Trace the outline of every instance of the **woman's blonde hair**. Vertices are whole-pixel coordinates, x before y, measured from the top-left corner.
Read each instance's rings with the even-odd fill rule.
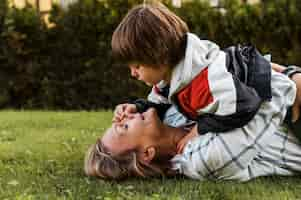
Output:
[[[105,179],[116,179],[118,180],[130,177],[156,177],[165,176],[166,174],[163,166],[158,165],[154,164],[149,164],[143,163],[137,159],[137,154],[135,150],[128,151],[120,155],[111,155],[104,146],[99,138],[96,143],[91,146],[88,150],[85,159],[85,164],[84,168],[86,175],[99,177]]]

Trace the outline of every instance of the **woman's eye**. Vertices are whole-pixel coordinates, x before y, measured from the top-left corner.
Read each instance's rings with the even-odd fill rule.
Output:
[[[124,129],[128,129],[128,125],[126,124],[124,124],[123,127]]]

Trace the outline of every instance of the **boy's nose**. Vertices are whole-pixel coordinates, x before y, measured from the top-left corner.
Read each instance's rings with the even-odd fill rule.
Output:
[[[131,76],[135,77],[136,79],[138,77],[138,73],[136,69],[131,68],[130,71],[131,69]]]

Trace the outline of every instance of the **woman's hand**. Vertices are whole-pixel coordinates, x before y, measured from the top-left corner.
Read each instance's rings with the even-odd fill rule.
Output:
[[[114,111],[113,122],[118,122],[122,121],[125,117],[130,116],[132,114],[137,112],[137,108],[135,104],[131,104],[125,103],[127,104],[121,104],[117,105]]]
[[[193,138],[197,136],[198,136],[197,125],[195,125],[187,135],[181,139],[177,145],[177,152],[178,154],[182,153],[185,146],[188,142],[189,141]]]
[[[297,88],[297,92],[295,101],[292,107],[292,121],[293,123],[297,121],[299,119],[300,115],[301,97],[301,74],[299,73],[295,73],[291,78],[291,80],[295,82]],[[278,72],[282,73],[286,68],[286,67],[280,65],[275,63],[271,63],[272,69]]]
[[[295,101],[292,107],[292,122],[296,122],[299,119],[300,115],[301,98],[301,73],[297,73],[292,76],[292,79],[295,83],[297,87],[297,92]]]
[[[273,70],[275,70],[275,71],[280,73],[286,69],[287,68],[283,66],[275,63],[270,63]]]

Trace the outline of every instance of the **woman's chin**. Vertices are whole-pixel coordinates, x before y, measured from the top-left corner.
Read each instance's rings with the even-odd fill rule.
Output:
[[[159,117],[156,110],[157,109],[151,108],[149,109],[144,113],[145,119],[147,123],[147,124],[151,124],[154,129],[157,129],[153,127],[160,127],[162,126],[162,122]]]

